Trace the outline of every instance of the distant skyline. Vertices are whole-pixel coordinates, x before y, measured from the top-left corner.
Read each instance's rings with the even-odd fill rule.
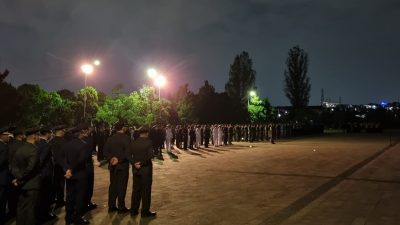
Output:
[[[17,86],[23,83],[35,83],[48,90],[69,89],[75,91],[84,86],[84,78],[78,69],[81,63],[99,58],[103,63],[88,80],[88,84],[107,93],[117,84],[122,83],[127,91],[136,90],[145,83],[149,84],[146,74],[147,67],[155,67],[167,75],[168,85],[162,93],[172,92],[180,85],[187,83],[195,94],[207,79],[219,92],[224,91],[224,86],[228,78],[229,68],[237,54],[247,51],[252,59],[257,73],[256,84],[259,96],[270,98],[272,105],[291,105],[283,92],[283,76],[288,49],[297,44],[309,54],[309,73],[312,87],[310,105],[319,105],[323,87],[325,99],[352,104],[360,104],[398,101],[400,97],[400,31],[397,26],[400,19],[400,0],[348,0],[328,1],[306,0],[228,0],[206,1],[183,0],[155,1],[122,0],[117,2],[105,0],[70,1],[54,0],[1,0],[0,5],[0,71],[8,68],[11,72],[7,81]]]

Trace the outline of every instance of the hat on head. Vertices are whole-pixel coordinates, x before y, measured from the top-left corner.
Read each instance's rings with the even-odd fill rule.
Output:
[[[40,133],[42,134],[51,133],[52,129],[50,126],[44,126],[40,128]]]
[[[24,135],[25,134],[25,130],[21,128],[17,128],[13,131],[12,132],[14,136],[20,135]]]
[[[8,135],[12,134],[9,132],[10,128],[11,127],[8,126],[0,128],[0,134],[3,135]]]
[[[73,133],[77,133],[83,130],[85,130],[89,129],[90,125],[89,127],[89,124],[80,124],[75,127],[69,130],[69,132]]]
[[[54,131],[66,129],[68,127],[65,125],[60,125],[53,127],[53,129]]]
[[[150,131],[150,127],[148,125],[144,125],[140,127],[135,131],[138,131],[140,133],[145,133]]]
[[[28,136],[34,134],[39,134],[40,130],[40,128],[35,127],[33,128],[29,128],[25,130],[25,135]]]

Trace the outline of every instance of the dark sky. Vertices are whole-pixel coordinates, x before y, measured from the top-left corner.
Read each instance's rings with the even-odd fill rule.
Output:
[[[127,92],[148,82],[144,71],[152,65],[167,74],[169,83],[165,91],[174,90],[180,84],[189,83],[190,88],[196,92],[206,79],[218,89],[222,91],[228,78],[229,67],[235,55],[244,50],[249,52],[257,74],[256,83],[261,97],[269,97],[273,105],[285,105],[289,104],[283,92],[283,75],[288,49],[298,44],[310,54],[309,74],[312,85],[310,104],[319,104],[322,87],[325,91],[325,97],[338,101],[340,95],[343,103],[357,104],[382,101],[397,101],[400,96],[400,27],[400,0],[200,0],[67,0],[0,0],[0,70],[7,68],[12,72],[7,80],[16,86],[26,82],[36,83],[48,90],[68,89],[77,90],[83,86],[83,75],[78,72],[82,61],[100,58],[103,64],[88,80],[88,84],[108,93],[115,84],[123,83]]]

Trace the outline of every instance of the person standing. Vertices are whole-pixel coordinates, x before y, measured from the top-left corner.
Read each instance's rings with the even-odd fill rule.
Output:
[[[195,145],[196,149],[199,149],[201,145],[202,138],[200,137],[202,136],[201,133],[201,129],[200,125],[197,125],[195,131],[195,135],[196,135],[195,137],[196,143]]]
[[[6,212],[7,195],[6,191],[8,188],[9,182],[10,180],[8,166],[8,147],[7,143],[9,142],[9,127],[2,127],[4,128],[0,128],[0,224],[5,224]]]
[[[167,153],[171,153],[171,144],[173,136],[172,130],[170,126],[171,125],[167,125],[165,130],[166,136],[166,141],[165,139],[166,145],[166,149]]]
[[[153,168],[151,159],[153,158],[152,143],[151,139],[149,139],[149,128],[146,126],[144,126],[139,129],[140,135],[138,139],[131,143],[129,154],[129,160],[132,165],[133,181],[133,190],[131,204],[131,216],[135,216],[138,215],[140,203],[142,203],[141,214],[142,217],[152,217],[156,216],[156,213],[150,211],[151,199],[152,178],[153,174]]]
[[[63,148],[66,143],[65,137],[64,139],[66,129],[65,125],[61,125],[53,128],[55,135],[49,142],[53,153],[54,163],[54,187],[56,208],[61,207],[65,205],[64,193],[65,185],[65,179],[64,175],[66,170],[65,155],[65,151],[64,153]]]
[[[66,185],[66,217],[65,215],[66,224],[89,224],[90,222],[83,217],[87,209],[87,200],[88,178],[88,173],[86,168],[87,164],[87,149],[91,150],[85,141],[89,133],[89,126],[82,124],[70,130],[72,136],[71,140],[67,142],[63,149],[65,156],[67,170],[65,171]]]
[[[37,142],[39,156],[40,180],[40,191],[39,195],[38,216],[39,221],[43,222],[57,218],[58,217],[51,212],[51,205],[54,200],[53,170],[54,172],[53,157],[51,147],[52,146],[48,143],[51,137],[52,133],[50,127],[44,127],[40,129],[40,137],[38,143]]]
[[[204,129],[204,142],[205,148],[208,148],[209,147],[209,143],[211,135],[211,130],[209,126],[210,125],[206,125]]]
[[[108,211],[111,212],[117,211],[120,213],[125,213],[130,211],[125,205],[125,199],[127,187],[129,176],[129,162],[127,156],[130,143],[130,138],[125,133],[127,129],[127,126],[121,123],[115,124],[116,133],[108,139],[105,145],[104,152],[106,158],[109,162],[110,180],[108,202]],[[118,207],[115,205],[118,199]]]
[[[26,142],[22,144],[20,148],[17,149],[10,163],[11,174],[15,178],[11,181],[14,186],[19,188],[20,193],[18,199],[16,221],[16,225],[31,225],[37,222],[36,212],[39,195],[40,181],[40,174],[38,149],[36,145],[39,140],[39,129],[33,128],[26,130]]]
[[[25,134],[23,130],[21,129],[17,129],[12,132],[14,138],[8,142],[8,162],[12,162],[14,156],[16,151],[25,143]],[[15,217],[16,216],[18,197],[18,193],[19,191],[17,187],[15,187],[11,182],[8,186],[7,201],[7,206],[8,210],[7,219],[11,219]],[[14,179],[12,175],[10,173],[10,180]],[[9,166],[9,170],[11,171],[11,169]]]

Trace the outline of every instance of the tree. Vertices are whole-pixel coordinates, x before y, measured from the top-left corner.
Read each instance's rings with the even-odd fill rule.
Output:
[[[69,120],[74,113],[70,104],[70,100],[65,100],[56,92],[48,92],[41,88],[37,85],[28,84],[24,84],[18,87],[18,92],[21,97],[20,105],[20,109],[18,111],[18,117],[19,119],[17,125],[20,127],[29,127],[41,125],[57,125],[63,123],[71,124],[73,121]]]
[[[309,77],[307,76],[308,70],[308,54],[302,49],[298,45],[289,50],[288,55],[286,62],[287,68],[284,73],[285,78],[284,83],[284,91],[286,96],[290,101],[294,108],[303,108],[307,106],[309,102],[311,86]]]
[[[217,95],[213,86],[209,84],[210,83],[206,80],[203,85],[199,90],[198,94],[194,96],[194,113],[197,118],[198,118],[200,123],[217,123],[221,121],[217,121],[216,117],[217,115],[214,111],[218,105],[214,103],[216,103],[216,99]]]
[[[189,91],[188,84],[186,84],[179,87],[176,93],[176,95],[173,103],[181,123],[192,123],[197,122],[198,119],[195,117],[194,112],[194,106],[193,102],[194,98],[194,94],[193,93]]]
[[[156,122],[159,123],[167,123],[169,118],[169,102],[165,100],[159,101],[156,97],[154,88],[147,86],[143,86],[138,92],[135,91],[128,95],[115,92],[112,96],[107,96],[103,104],[99,108],[96,115],[97,120],[106,122],[110,124],[113,124],[118,121],[125,121],[136,125],[151,124]]]
[[[83,122],[87,122],[94,118],[97,112],[98,108],[98,94],[96,89],[90,86],[87,86],[79,91],[78,94],[78,100],[81,104],[78,108],[77,113],[78,115],[82,115],[79,120],[79,121]],[[84,120],[83,116],[84,100],[86,98],[86,117]]]
[[[241,103],[244,108],[247,103],[248,95],[249,91],[256,88],[255,87],[256,71],[252,69],[253,63],[249,56],[247,52],[243,51],[243,52],[235,57],[233,64],[231,64],[229,74],[229,79],[225,86],[225,91],[227,92],[228,96],[237,101]]]
[[[19,100],[19,96],[16,88],[9,83],[5,82],[6,77],[7,77],[9,73],[7,70],[3,73],[0,73],[0,101],[2,105],[0,109],[0,127],[8,125],[11,123],[15,123],[17,120],[17,113]]]
[[[265,122],[273,120],[275,116],[275,111],[273,107],[271,105],[267,97],[263,100],[260,99],[259,96],[255,95],[250,98],[248,109],[250,120],[250,122],[255,123],[265,123]]]

